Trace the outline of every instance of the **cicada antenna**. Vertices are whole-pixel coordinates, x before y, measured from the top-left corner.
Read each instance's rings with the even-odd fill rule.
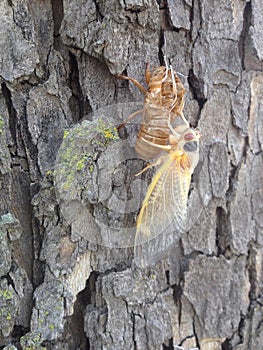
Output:
[[[164,54],[164,59],[166,70],[165,71],[165,75],[163,79],[162,80],[163,83],[167,78],[169,69],[169,66],[168,61],[166,56]]]
[[[177,99],[177,95],[176,82],[174,77],[174,73],[172,65],[171,64],[169,68],[171,71],[171,73],[173,85],[173,90],[175,91],[173,91],[175,95],[176,96],[174,101],[173,104],[174,105]]]
[[[168,68],[169,70],[169,63],[167,58],[165,54],[164,56],[164,62],[167,70]]]

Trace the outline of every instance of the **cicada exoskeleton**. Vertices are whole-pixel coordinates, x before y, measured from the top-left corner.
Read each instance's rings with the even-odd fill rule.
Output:
[[[117,76],[120,78],[132,81],[145,95],[144,108],[134,113],[128,118],[126,122],[138,114],[142,114],[141,127],[137,136],[135,147],[137,154],[143,159],[147,160],[158,157],[161,152],[161,150],[154,144],[163,146],[168,144],[169,138],[171,131],[171,126],[175,119],[179,116],[186,125],[188,124],[183,115],[185,88],[177,75],[173,70],[171,66],[161,66],[157,68],[151,73],[147,64],[145,75],[146,82],[148,86],[148,90],[145,89],[139,82],[132,78],[122,75]]]

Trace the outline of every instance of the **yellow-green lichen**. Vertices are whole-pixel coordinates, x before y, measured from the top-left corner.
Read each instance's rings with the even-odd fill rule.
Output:
[[[74,182],[75,176],[74,178],[74,173],[70,172],[69,172],[66,177],[66,180],[64,184],[63,183],[63,188],[66,189],[66,190],[71,188]]]
[[[105,121],[103,118],[99,118],[98,121],[97,128],[96,126],[96,131],[98,131],[98,133],[102,133],[108,143],[111,141],[117,141],[119,138],[117,128],[108,124],[107,125]]]
[[[156,278],[156,274],[152,273],[150,277],[151,277],[152,280],[156,280],[157,276]]]
[[[52,182],[55,175],[55,171],[53,170],[49,170],[45,172],[47,173],[45,174],[47,179]]]
[[[37,332],[35,334],[35,332],[33,333],[29,333],[25,335],[20,338],[20,342],[23,349],[24,350],[46,350],[46,348],[41,346],[42,338],[41,333]]]
[[[4,125],[4,121],[0,115],[0,135],[4,134],[3,133]]]
[[[101,118],[100,117],[96,125],[89,123],[81,125],[70,130],[64,130],[64,139],[59,152],[59,165],[55,172],[55,178],[59,180],[59,184],[60,188],[67,191],[71,190],[75,192],[78,188],[78,180],[76,180],[76,175],[81,171],[81,176],[85,176],[85,171],[87,172],[87,176],[94,171],[94,162],[100,152],[109,144],[118,140],[118,134],[117,129]],[[90,154],[86,152],[90,149]]]
[[[89,157],[87,156],[89,155],[83,155],[81,159],[76,163],[76,170],[81,171],[84,167]]]
[[[43,324],[45,320],[42,318],[38,318],[38,322],[41,326]]]
[[[74,185],[75,181],[76,170],[77,171],[82,171],[85,167],[87,165],[91,162],[93,161],[92,156],[91,156],[87,154],[74,154],[74,150],[70,147],[63,153],[62,154],[61,159],[63,166],[63,167],[59,169],[59,173],[63,176],[64,180],[65,180],[63,186],[64,189],[69,189]]]
[[[11,314],[8,310],[6,317],[6,320],[10,321],[12,318]]]
[[[111,129],[105,129],[104,128],[103,133],[106,139],[110,140],[115,141],[119,138],[118,137],[117,129],[115,128]]]
[[[89,167],[89,171],[91,174],[94,170],[94,167],[95,166],[91,165]]]
[[[5,319],[7,321],[11,321],[12,319],[12,315],[7,306],[3,306],[3,304],[0,311],[0,317],[1,319]]]
[[[8,300],[12,299],[13,295],[11,291],[7,290],[0,290],[0,299],[1,297],[3,298],[7,300]]]
[[[68,130],[64,130],[63,137],[63,139],[66,139],[69,133],[69,131]]]
[[[54,331],[55,327],[55,325],[53,324],[51,324],[47,327],[51,330]]]

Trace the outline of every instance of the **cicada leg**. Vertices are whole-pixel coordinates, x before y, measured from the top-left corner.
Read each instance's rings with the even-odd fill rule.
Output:
[[[189,127],[189,123],[188,122],[184,116],[184,115],[182,111],[180,114],[181,119],[184,121],[187,126],[188,127]]]
[[[168,64],[166,56],[164,56],[165,66],[166,67],[164,79],[163,77],[162,81],[163,82],[167,79],[169,70],[170,69]]]
[[[149,68],[149,64],[147,61],[145,71],[145,80],[147,84],[148,87],[150,81],[151,75],[151,73]]]
[[[170,67],[171,73],[173,84],[173,93],[174,93],[176,97],[173,102],[171,110],[172,110],[176,102],[177,98],[177,92],[176,83],[174,75],[173,67],[171,65]],[[189,123],[188,122],[184,116],[183,112],[181,111],[179,114],[181,118],[188,127],[189,127]],[[168,121],[169,128],[170,128],[172,132],[170,121]]]
[[[167,73],[171,67],[171,65],[170,65],[166,56],[165,54],[164,57],[164,61]],[[172,74],[172,71],[171,72]]]
[[[131,114],[124,122],[120,124],[117,128],[119,131],[123,126],[124,128],[124,126],[127,122],[131,120],[144,111],[142,110],[144,109],[141,109]]]
[[[162,157],[160,157],[156,162],[149,164],[141,171],[139,173],[135,174],[135,176],[139,176],[140,175],[149,169],[156,166],[160,165],[162,162]]]
[[[124,75],[116,75],[116,77],[120,79],[127,80],[131,81],[143,94],[146,94],[147,92],[147,90],[135,79],[131,77],[128,77]]]

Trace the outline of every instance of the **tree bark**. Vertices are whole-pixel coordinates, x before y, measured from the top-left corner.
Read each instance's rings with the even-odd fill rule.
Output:
[[[263,17],[261,1],[155,0],[40,0],[0,0],[0,78],[1,82],[0,117],[0,349],[113,349],[148,349],[253,350],[260,349],[263,343],[262,270],[263,187],[262,158],[263,132],[263,40]],[[135,176],[146,165],[134,153],[134,139],[139,128],[135,122],[127,125],[122,138],[114,127],[143,105],[143,94],[130,83],[117,79],[116,74],[124,74],[136,79],[145,86],[144,77],[145,66],[148,61],[151,67],[163,64],[165,55],[179,75],[187,91],[184,112],[191,125],[201,131],[200,160],[192,178],[189,200],[189,229],[175,241],[169,254],[151,266],[140,268],[135,265],[132,246],[136,215],[152,175],[151,170],[144,173],[139,183],[140,192],[133,192]]]

